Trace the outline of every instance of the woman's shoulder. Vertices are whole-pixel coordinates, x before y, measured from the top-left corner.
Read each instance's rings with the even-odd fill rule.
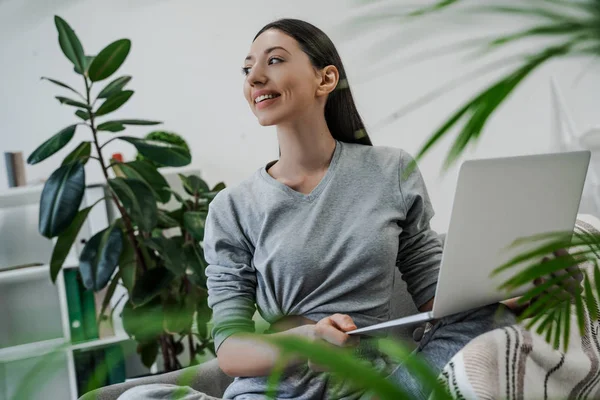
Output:
[[[210,203],[210,207],[213,209],[231,209],[238,210],[250,202],[256,197],[254,192],[257,187],[257,173],[254,174],[244,179],[238,183],[227,187],[221,190]]]
[[[351,143],[345,143],[344,145],[357,161],[362,162],[374,163],[380,165],[386,165],[403,168],[409,162],[414,158],[404,149],[396,147],[381,145],[376,145],[370,146]]]

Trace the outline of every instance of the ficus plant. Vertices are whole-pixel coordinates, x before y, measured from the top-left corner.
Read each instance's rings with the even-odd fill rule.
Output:
[[[180,175],[186,194],[173,191],[160,171],[159,167],[181,167],[191,163],[191,155],[187,147],[161,141],[114,134],[132,126],[158,125],[159,121],[135,119],[109,120],[108,116],[129,101],[135,92],[126,88],[132,76],[117,76],[105,85],[106,80],[115,74],[128,56],[131,46],[130,39],[121,39],[111,43],[94,56],[88,55],[72,28],[61,18],[56,15],[55,20],[60,47],[82,80],[83,92],[55,79],[42,78],[70,92],[75,98],[55,96],[61,104],[74,108],[78,121],[61,130],[33,151],[27,161],[32,165],[48,159],[68,144],[80,130],[87,130],[89,136],[65,157],[60,167],[51,173],[43,188],[40,201],[39,232],[45,237],[55,239],[50,265],[51,280],[55,282],[74,242],[92,209],[104,202],[113,203],[120,215],[104,229],[95,234],[86,242],[79,259],[79,269],[85,289],[98,291],[108,287],[100,315],[107,312],[118,285],[125,287],[128,295],[121,314],[125,331],[138,342],[138,350],[145,365],[149,367],[161,352],[165,370],[171,371],[182,367],[178,359],[184,348],[182,343],[186,337],[192,365],[197,355],[214,349],[207,327],[211,314],[207,304],[207,293],[204,269],[206,265],[201,244],[209,202],[225,185],[221,183],[211,189],[200,177]],[[86,185],[85,166],[91,160],[99,163],[106,183],[106,197],[91,205],[81,208]],[[129,163],[108,158],[103,152],[107,143],[117,141],[134,146],[142,157]],[[164,206],[173,196],[180,206],[167,210]],[[124,298],[113,303],[113,311]]]

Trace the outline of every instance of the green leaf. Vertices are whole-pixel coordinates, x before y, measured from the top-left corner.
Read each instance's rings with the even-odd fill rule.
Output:
[[[144,126],[162,124],[158,121],[134,120],[117,120],[105,122],[97,126],[97,130],[116,132],[124,130],[126,125],[135,125]]]
[[[98,109],[95,114],[99,116],[105,115],[114,111],[118,109],[128,101],[134,92],[129,90],[125,90],[127,91],[122,91],[115,94],[106,99]]]
[[[349,350],[341,348],[335,348],[332,346],[317,342],[311,342],[307,339],[301,337],[268,335],[248,335],[251,337],[256,337],[256,340],[263,340],[276,346],[282,350],[286,355],[293,354],[300,354],[307,357],[317,364],[327,367],[331,372],[352,382],[358,387],[371,389],[374,394],[385,399],[401,399],[410,398],[410,396],[401,385],[397,385],[386,379],[374,369],[350,354]]]
[[[156,226],[157,220],[157,210],[156,201],[149,187],[143,182],[135,179],[115,178],[108,181],[109,185],[121,202],[127,213],[142,231],[149,232]]]
[[[179,222],[168,214],[166,210],[158,209],[158,222],[157,227],[161,229],[167,229],[174,228],[179,226]]]
[[[159,345],[157,339],[149,342],[139,344],[138,348],[138,352],[141,356],[142,364],[148,368],[151,368],[156,361],[159,351]]]
[[[76,66],[74,67],[74,71],[78,74],[87,76],[87,73],[90,65],[94,59],[94,56],[90,56],[86,55],[84,58],[84,68],[83,72]]]
[[[151,160],[165,166],[178,167],[188,165],[191,161],[191,156],[189,152],[182,147],[160,141],[141,139],[133,137],[123,136],[118,139],[128,142],[136,147],[139,153]]]
[[[59,235],[53,250],[50,263],[50,270],[52,282],[55,282],[58,275],[79,232],[89,213],[95,204],[79,211],[69,226],[63,233]]]
[[[206,223],[207,212],[203,211],[189,211],[184,213],[184,226],[187,231],[191,234],[193,238],[199,241],[202,241],[204,237],[205,221]]]
[[[164,289],[168,287],[175,278],[175,275],[167,269],[163,267],[156,267],[156,268],[146,271],[142,276],[138,278],[132,292],[131,301],[137,306],[145,305],[159,295]],[[161,314],[160,322],[162,330],[162,316]]]
[[[59,43],[62,50],[66,57],[80,70],[85,70],[85,60],[83,48],[77,36],[68,23],[58,16],[54,18],[59,37]]]
[[[37,148],[28,158],[27,162],[31,165],[36,164],[51,156],[63,148],[74,136],[76,129],[76,125],[72,125],[65,128],[53,136]]]
[[[111,281],[104,296],[102,303],[100,312],[98,315],[97,323],[99,326],[102,321],[102,317],[103,317],[110,304],[110,301],[112,298],[118,285],[120,278],[121,280],[120,270],[114,276]]]
[[[68,105],[85,109],[89,108],[88,107],[88,105],[79,101],[73,100],[65,97],[59,96],[55,96],[56,99],[62,104]]]
[[[164,261],[166,268],[176,276],[179,277],[185,275],[185,267],[182,254],[183,238],[179,236],[168,238],[161,236],[150,239],[146,242],[149,246],[160,254]]]
[[[61,165],[66,165],[71,163],[75,161],[79,161],[85,165],[89,159],[91,155],[91,142],[87,141],[84,141],[71,152],[70,154],[66,156]]]
[[[197,312],[196,316],[198,333],[200,337],[205,339],[209,337],[208,323],[212,318],[212,311],[208,305],[207,300],[207,296],[205,296],[199,300],[197,307]]]
[[[64,83],[54,79],[45,77],[43,77],[40,79],[49,81],[59,86],[67,89],[80,96],[81,97],[83,97],[80,93],[70,86]]]
[[[80,257],[80,270],[84,285],[86,289],[91,290],[98,291],[104,288],[108,283],[117,266],[122,248],[122,233],[119,227],[113,226],[97,233],[86,243]]]
[[[137,273],[136,275],[137,269],[135,251],[128,237],[124,235],[122,246],[122,251],[119,260],[119,268],[122,281],[129,294],[131,294],[136,281]]]
[[[226,186],[224,182],[219,182],[219,183],[215,185],[213,189],[210,191],[214,192],[218,192],[226,188]]]
[[[188,278],[197,286],[206,287],[205,270],[207,266],[202,249],[196,244],[186,244],[183,248],[183,255],[182,260],[183,264],[183,268]]]
[[[90,115],[88,111],[81,110],[77,110],[75,113],[75,115],[82,119],[82,120],[87,121],[90,119]]]
[[[586,304],[589,312],[591,320],[598,320],[598,311],[594,294],[590,281],[591,278],[589,274],[586,273],[584,280],[584,288]],[[595,270],[598,270],[598,265],[595,265]]]
[[[168,299],[164,305],[164,323],[163,328],[168,333],[177,334],[189,332],[193,323],[193,319],[195,310],[195,305],[191,296],[186,296],[179,302],[173,299]]]
[[[124,76],[117,78],[111,82],[98,94],[97,98],[107,98],[119,92],[129,83],[132,78],[131,76]]]
[[[192,175],[186,176],[182,174],[178,174],[182,182],[184,189],[189,195],[193,196],[197,194],[209,192],[210,190],[208,184],[196,175]]]
[[[124,330],[137,341],[143,343],[147,343],[154,340],[163,333],[163,308],[159,298],[154,301],[142,306],[136,306],[130,300],[126,303],[121,314]]]
[[[51,238],[61,234],[67,229],[74,219],[79,209],[85,188],[85,172],[82,162],[75,162],[70,164],[62,166],[53,172],[45,184],[40,199],[39,226],[39,231],[44,237]]]
[[[124,174],[129,178],[139,180],[145,183],[152,191],[155,198],[162,203],[167,203],[170,199],[171,196],[169,191],[164,189],[169,187],[168,183],[166,180],[153,165],[145,161],[134,161],[126,163],[120,163],[119,166]]]
[[[112,75],[122,65],[130,51],[131,45],[131,41],[127,39],[121,39],[110,44],[101,51],[95,58],[89,67],[88,75],[92,82],[102,81]]]

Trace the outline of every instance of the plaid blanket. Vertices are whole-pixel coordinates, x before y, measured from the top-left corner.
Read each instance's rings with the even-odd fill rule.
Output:
[[[587,313],[584,334],[580,334],[576,321],[576,315],[572,312],[573,318],[570,325],[570,341],[566,352],[554,349],[544,338],[536,333],[534,328],[527,331],[521,324],[491,331],[474,339],[450,360],[439,377],[448,387],[453,397],[457,399],[551,399],[555,398],[570,399],[600,398],[600,345],[598,335],[600,320],[591,320]],[[597,233],[600,229],[600,221],[593,216],[579,215],[575,230]],[[592,267],[591,263],[580,267],[587,269]]]

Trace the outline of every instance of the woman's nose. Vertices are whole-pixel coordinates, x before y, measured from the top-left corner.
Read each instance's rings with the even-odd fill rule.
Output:
[[[265,84],[267,79],[264,73],[264,69],[262,67],[258,66],[253,66],[250,70],[250,71],[248,75],[248,81],[251,85],[255,86],[256,85],[263,85]]]

